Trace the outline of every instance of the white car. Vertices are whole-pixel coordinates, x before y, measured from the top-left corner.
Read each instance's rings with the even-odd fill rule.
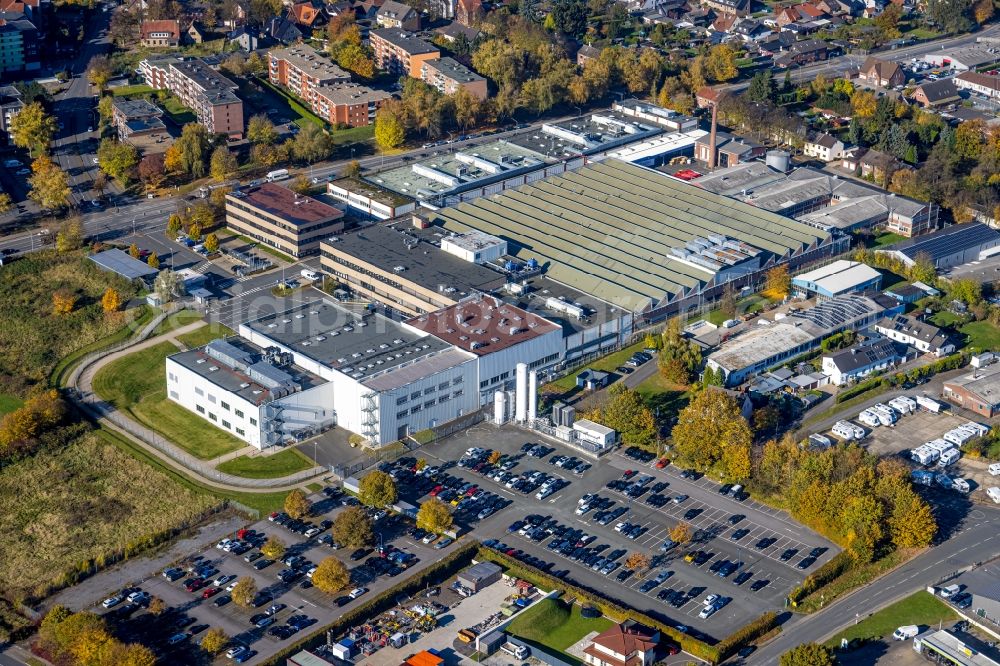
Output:
[[[719,598],[719,594],[709,594],[702,603],[707,606],[710,605],[714,605]]]
[[[232,540],[227,538],[228,539],[224,539],[216,544],[216,549],[220,549],[221,550],[225,548],[226,546],[232,542]]]
[[[310,538],[320,533],[321,531],[318,527],[314,527],[307,530],[304,534],[305,537]]]
[[[715,613],[719,609],[713,605],[708,605],[710,606],[705,606],[699,614],[699,618],[704,619],[708,618]]]
[[[95,158],[92,158],[92,163],[96,165],[99,164],[99,160],[97,157],[93,157]]]
[[[227,591],[231,591],[235,588],[238,583],[238,580],[233,580],[226,586],[225,590]]]
[[[362,587],[356,588],[351,591],[348,596],[353,600],[358,598],[367,592],[367,588]]]
[[[242,654],[248,650],[245,646],[234,646],[225,653],[227,658],[232,659]]]
[[[123,597],[116,594],[106,599],[102,602],[102,606],[106,609],[109,609],[119,604],[123,601]]]
[[[220,587],[232,581],[236,580],[236,575],[221,575],[212,582],[215,587]]]
[[[127,600],[131,603],[138,603],[150,598],[149,593],[144,591],[138,591],[132,593],[128,595]]]

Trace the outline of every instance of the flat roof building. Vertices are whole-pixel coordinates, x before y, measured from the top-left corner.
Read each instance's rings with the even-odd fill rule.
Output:
[[[369,42],[374,52],[376,66],[380,69],[398,75],[406,75],[417,79],[421,79],[421,73],[423,62],[440,58],[440,52],[438,48],[418,37],[397,28],[384,28],[371,31],[369,35]]]
[[[378,110],[392,95],[387,92],[373,89],[360,84],[347,82],[316,87],[311,92],[310,104],[313,111],[322,118],[334,125],[345,124],[354,127],[373,125]]]
[[[296,258],[319,253],[320,241],[344,229],[343,214],[340,210],[309,197],[272,183],[266,183],[259,186],[233,192],[226,195],[226,225],[233,230]]]
[[[845,260],[838,260],[827,265],[793,277],[792,285],[804,298],[814,294],[822,298],[830,298],[849,293],[860,293],[878,289],[881,283],[881,273],[867,265],[857,262]]]
[[[350,82],[350,75],[335,64],[327,57],[308,45],[300,43],[286,48],[274,49],[268,53],[269,66],[268,75],[271,83],[286,88],[305,101],[311,101],[313,89],[319,86]]]
[[[949,226],[935,232],[895,244],[878,251],[895,257],[908,266],[912,266],[918,257],[925,256],[933,263],[936,269],[941,270],[983,259],[1000,252],[1000,232],[982,223],[969,223]]]
[[[171,138],[162,119],[163,111],[149,101],[138,99],[130,100],[114,96],[112,103],[112,124],[115,128],[120,141],[128,142],[145,154],[165,152],[171,143]]]
[[[932,628],[920,634],[913,639],[914,650],[930,659],[939,663],[951,664],[955,666],[1000,666],[1000,656],[994,649],[968,634],[964,634],[960,637],[946,630]]]
[[[87,257],[104,270],[115,273],[128,280],[138,280],[151,281],[159,272],[144,262],[134,258],[126,252],[116,248],[112,248]]]
[[[479,100],[485,100],[487,96],[487,84],[485,79],[449,56],[432,60],[424,60],[421,65],[421,80],[444,94],[454,94],[460,89],[464,89]]]
[[[854,294],[849,294],[830,299],[809,309],[791,313],[786,318],[767,324],[760,324],[724,343],[707,357],[707,366],[724,373],[726,386],[735,386],[780,363],[819,346],[822,339],[847,329],[859,331],[870,326],[883,317],[889,307],[889,314],[901,312],[904,307],[881,295],[872,297]]]
[[[203,124],[210,132],[223,134],[233,139],[242,139],[244,130],[243,103],[235,93],[238,88],[236,84],[216,71],[202,60],[197,58],[166,57],[145,59],[140,64],[139,69],[148,84],[155,89],[168,89],[176,94],[183,104],[194,111],[199,123]]]
[[[511,255],[521,261],[535,260],[548,278],[630,312],[642,313],[648,319],[662,319],[703,301],[707,291],[732,280],[744,280],[765,270],[772,260],[788,261],[794,266],[830,254],[844,244],[825,233],[787,218],[720,195],[709,193],[655,171],[614,159],[610,159],[509,191],[436,211],[436,220],[451,232],[478,230],[506,240]]]
[[[559,122],[543,124],[541,128],[508,139],[508,141],[542,154],[549,159],[562,159],[582,155],[594,155],[627,145],[650,139],[664,132],[660,126],[612,111],[608,111]]]
[[[381,220],[389,220],[414,211],[416,207],[414,198],[403,195],[369,183],[359,178],[346,177],[327,183],[327,193],[336,199],[345,203],[348,207],[370,219]]]
[[[321,247],[322,267],[358,294],[406,315],[421,315],[454,305],[461,299],[479,292],[490,292],[501,289],[507,278],[503,273],[466,261],[439,248],[444,235],[439,228],[436,234],[423,232],[403,223],[384,225],[373,225],[323,241]]]
[[[942,392],[943,397],[955,405],[969,410],[987,418],[991,418],[1000,412],[1000,365],[993,365],[986,368],[977,370],[970,374],[947,380],[943,383]]]

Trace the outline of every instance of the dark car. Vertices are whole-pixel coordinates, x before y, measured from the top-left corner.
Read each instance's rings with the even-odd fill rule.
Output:
[[[753,583],[749,589],[753,592],[757,592],[764,588],[768,585],[770,581],[765,579],[761,579],[763,580],[758,580]]]
[[[809,556],[813,558],[817,558],[826,552],[828,548],[822,547],[816,547],[811,550]]]
[[[349,555],[349,559],[352,561],[359,561],[364,558],[373,550],[369,548],[359,548]]]
[[[796,565],[798,569],[803,570],[807,569],[811,566],[816,562],[816,558],[810,556],[810,557],[803,558],[800,562]]]
[[[342,607],[351,602],[351,598],[349,596],[343,595],[334,600],[333,604],[338,607]]]
[[[744,520],[746,516],[742,514],[734,514],[727,520],[731,525],[735,525]]]
[[[754,547],[759,550],[765,549],[775,543],[776,538],[770,537],[766,537],[760,539],[755,545]]]
[[[253,564],[253,568],[259,571],[273,564],[274,564],[274,560],[266,558],[265,559],[261,559],[257,561]]]
[[[750,533],[750,529],[743,529],[735,530],[730,537],[731,540],[738,541],[745,537]]]
[[[743,584],[753,577],[753,573],[749,571],[744,571],[735,577],[732,582],[738,586]]]
[[[213,602],[216,607],[220,607],[225,605],[232,601],[232,597],[228,594],[217,596]]]
[[[779,559],[783,562],[786,562],[792,559],[798,552],[798,550],[793,548],[789,548],[782,552]]]
[[[685,512],[684,517],[685,520],[691,520],[697,517],[703,510],[699,508],[692,508]]]

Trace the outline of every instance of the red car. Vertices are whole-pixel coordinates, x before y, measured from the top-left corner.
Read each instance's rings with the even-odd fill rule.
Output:
[[[637,471],[633,470],[627,470],[622,474],[622,478],[626,479],[626,480],[630,479],[637,474]]]
[[[202,599],[206,599],[210,598],[219,592],[221,588],[215,587],[209,587],[202,592]]]
[[[429,494],[431,497],[435,497],[444,489],[443,485],[437,485],[431,490]]]
[[[186,587],[188,592],[193,592],[200,589],[206,585],[206,581],[203,579],[195,579],[189,583]]]
[[[476,486],[472,486],[472,487],[468,489],[465,493],[466,498],[467,497],[473,497],[478,493],[480,489]]]
[[[670,460],[667,458],[662,458],[657,461],[655,467],[658,469],[662,469],[666,467],[666,466],[670,464]]]

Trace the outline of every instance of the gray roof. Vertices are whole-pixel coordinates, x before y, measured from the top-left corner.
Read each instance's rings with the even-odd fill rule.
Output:
[[[850,372],[867,368],[884,363],[893,361],[901,357],[894,342],[887,339],[878,339],[854,346],[827,356],[835,367],[842,372]]]
[[[447,229],[458,232],[476,229],[508,240],[511,254],[523,260],[534,258],[547,267],[548,277],[633,312],[691,289],[700,288],[715,275],[712,270],[675,258],[674,253],[696,239],[721,234],[758,250],[782,256],[827,240],[829,236],[795,221],[725,197],[709,193],[655,171],[610,158],[561,175],[439,211],[437,215]]]
[[[385,0],[378,11],[378,16],[386,16],[400,20],[405,20],[408,15],[416,12],[413,8],[405,4],[392,0]]]
[[[435,337],[420,334],[379,314],[349,309],[325,300],[317,300],[299,305],[288,310],[260,318],[242,325],[241,330],[245,327],[305,357],[358,379],[372,376],[445,350],[452,347]]]
[[[952,79],[947,78],[919,85],[918,89],[922,91],[929,102],[934,103],[959,97],[959,92]]]
[[[317,79],[321,84],[336,81],[350,81],[350,75],[334,63],[330,59],[313,48],[305,44],[296,44],[286,48],[270,50],[269,55],[273,59],[283,60],[312,77]]]
[[[382,39],[412,55],[417,54],[425,54],[439,51],[437,47],[410,33],[403,31],[398,28],[383,28],[385,29],[374,30],[369,33]]]
[[[923,321],[903,315],[897,315],[891,318],[887,317],[877,323],[876,327],[882,329],[896,331],[935,346],[941,346],[947,342],[947,338],[938,327]]]
[[[443,57],[437,59],[425,62],[424,66],[430,69],[435,70],[447,78],[451,79],[459,83],[465,83],[484,80],[482,77],[452,58],[448,57]]]
[[[965,585],[967,590],[979,597],[983,597],[1000,603],[1000,568],[995,563],[964,573],[959,577],[958,582]]]
[[[163,115],[163,111],[155,105],[148,101],[143,99],[127,99],[115,97],[112,102],[114,108],[128,119],[143,118],[152,116],[159,117]]]
[[[159,272],[144,262],[134,258],[125,252],[119,249],[112,248],[90,256],[90,260],[102,268],[115,273],[130,280],[147,278],[155,275]]]
[[[188,60],[171,62],[170,67],[182,74],[196,85],[201,88],[206,99],[210,104],[228,104],[242,101],[234,92],[239,86],[212,68],[199,58]]]
[[[336,241],[326,241],[335,250],[358,258],[359,262],[369,264],[391,274],[400,266],[405,269],[399,273],[401,281],[408,281],[437,292],[441,285],[455,289],[453,300],[476,291],[488,292],[502,287],[507,278],[502,274],[480,265],[468,262],[439,248],[440,240],[446,235],[436,228],[437,236],[432,232],[423,232],[405,224],[392,225],[373,225],[354,232],[344,233],[338,236]]]

